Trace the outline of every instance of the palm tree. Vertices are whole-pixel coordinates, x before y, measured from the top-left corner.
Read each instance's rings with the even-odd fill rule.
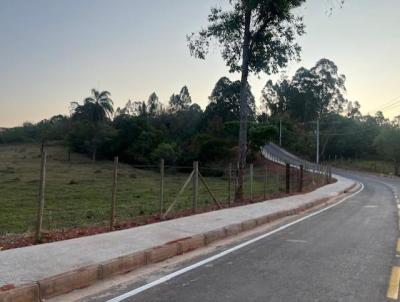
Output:
[[[76,119],[81,120],[85,120],[91,124],[93,128],[92,149],[92,158],[94,162],[96,159],[97,146],[99,135],[100,126],[105,123],[111,119],[114,111],[113,106],[113,102],[110,97],[111,93],[107,91],[99,91],[95,89],[92,89],[92,95],[84,99],[82,106],[77,102],[71,103],[74,111],[73,116]]]

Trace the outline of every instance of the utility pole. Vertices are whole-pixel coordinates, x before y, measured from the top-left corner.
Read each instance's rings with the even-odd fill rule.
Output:
[[[316,124],[317,122],[316,138],[317,143],[316,144],[316,163],[319,164],[319,148],[320,150],[319,146],[320,142],[319,131],[320,133],[319,128],[319,120],[318,118]]]
[[[279,144],[281,148],[282,145],[282,119],[280,119],[279,130]]]

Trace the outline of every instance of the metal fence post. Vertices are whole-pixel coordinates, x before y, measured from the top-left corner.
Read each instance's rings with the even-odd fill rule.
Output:
[[[41,240],[42,225],[43,221],[44,204],[45,186],[46,170],[47,152],[43,152],[41,155],[41,165],[40,180],[39,185],[38,202],[37,221],[35,239],[35,240],[38,244]]]
[[[196,213],[198,201],[198,179],[199,175],[198,170],[198,161],[194,161],[196,162],[193,162],[193,173],[194,171],[193,180],[193,194],[192,207],[192,211]]]
[[[290,164],[287,163],[286,166],[286,194],[290,194]]]
[[[160,215],[164,214],[163,213],[164,207],[164,159],[161,159],[160,162],[160,206]]]
[[[117,190],[117,186],[118,166],[118,157],[114,157],[114,164],[113,177],[112,196],[111,209],[110,226],[110,230],[113,230],[114,228],[116,216],[116,202]]]

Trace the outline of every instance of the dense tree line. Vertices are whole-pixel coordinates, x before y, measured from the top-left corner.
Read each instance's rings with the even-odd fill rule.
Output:
[[[97,158],[104,159],[109,159],[116,155],[123,161],[134,164],[156,164],[161,157],[169,164],[189,165],[194,160],[199,160],[203,163],[217,162],[235,160],[239,121],[240,82],[223,77],[216,84],[209,98],[209,103],[204,112],[198,104],[193,102],[188,89],[185,85],[179,93],[172,94],[167,105],[163,105],[156,94],[152,92],[147,101],[128,101],[124,107],[114,110],[110,92],[93,90],[91,96],[86,98],[81,102],[71,102],[71,113],[69,117],[60,115],[42,121],[36,124],[26,123],[21,127],[8,129],[0,135],[0,143],[30,142],[45,143],[52,140],[63,141],[69,151],[79,152],[91,156],[94,162]],[[248,86],[249,100],[250,140],[252,148],[250,156],[259,150],[260,146],[266,143],[274,133],[275,129],[267,125],[256,122],[256,112],[255,99],[251,92],[252,87]]]
[[[397,117],[392,121],[387,120],[381,111],[377,111],[374,116],[361,114],[361,105],[356,101],[349,101],[346,97],[345,76],[339,73],[335,63],[327,59],[320,59],[312,69],[300,68],[291,79],[285,78],[275,83],[268,81],[262,92],[262,104],[270,114],[269,119],[270,124],[283,124],[283,146],[314,161],[316,153],[316,125],[318,120],[320,127],[320,157],[324,160],[330,160],[343,158],[350,159],[375,159],[379,157],[394,162],[396,174],[400,160],[395,151],[399,147],[396,142],[400,137],[399,125]],[[392,135],[392,139],[388,133]]]
[[[206,163],[237,160],[237,138],[240,126],[240,99],[241,83],[222,76],[217,82],[210,95],[208,104],[204,110],[192,100],[189,90],[185,85],[178,93],[172,94],[167,104],[160,101],[156,93],[152,93],[146,101],[128,101],[124,107],[114,110],[111,93],[92,90],[92,95],[79,102],[72,102],[70,116],[58,115],[35,124],[27,123],[20,127],[8,129],[0,134],[0,143],[35,142],[44,144],[51,140],[63,141],[69,150],[86,154],[94,159],[99,158],[109,159],[116,155],[126,162],[136,164],[154,164],[162,157],[169,164],[189,165],[194,159]],[[345,76],[340,74],[335,63],[327,59],[321,59],[311,69],[301,68],[290,78],[284,78],[276,82],[268,81],[262,91],[261,106],[257,109],[255,99],[251,91],[251,87],[247,84],[248,106],[248,122],[247,132],[249,139],[247,157],[254,157],[262,145],[271,140],[278,142],[278,128],[282,123],[282,143],[285,148],[313,160],[316,152],[316,121],[320,123],[320,156],[323,160],[345,158],[375,158],[382,157],[393,162],[398,173],[400,162],[400,133],[398,120],[390,121],[379,110],[374,116],[361,114],[360,103],[350,101],[346,99]]]

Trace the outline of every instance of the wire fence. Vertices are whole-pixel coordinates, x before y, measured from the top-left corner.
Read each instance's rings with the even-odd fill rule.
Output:
[[[36,157],[33,164],[13,167],[12,163],[0,165],[0,235],[14,233],[35,232],[38,242],[45,231],[90,227],[106,227],[112,229],[122,228],[126,225],[134,225],[166,219],[264,200],[285,195],[306,192],[331,181],[329,169],[310,172],[302,167],[283,166],[267,160],[248,165],[245,170],[243,193],[243,199],[238,201],[235,197],[238,186],[238,170],[235,162],[224,166],[202,166],[196,162],[191,166],[178,166],[164,165],[162,161],[153,165],[131,165],[115,162],[103,162],[96,164],[85,161],[66,161],[51,154],[43,153],[42,157]]]

